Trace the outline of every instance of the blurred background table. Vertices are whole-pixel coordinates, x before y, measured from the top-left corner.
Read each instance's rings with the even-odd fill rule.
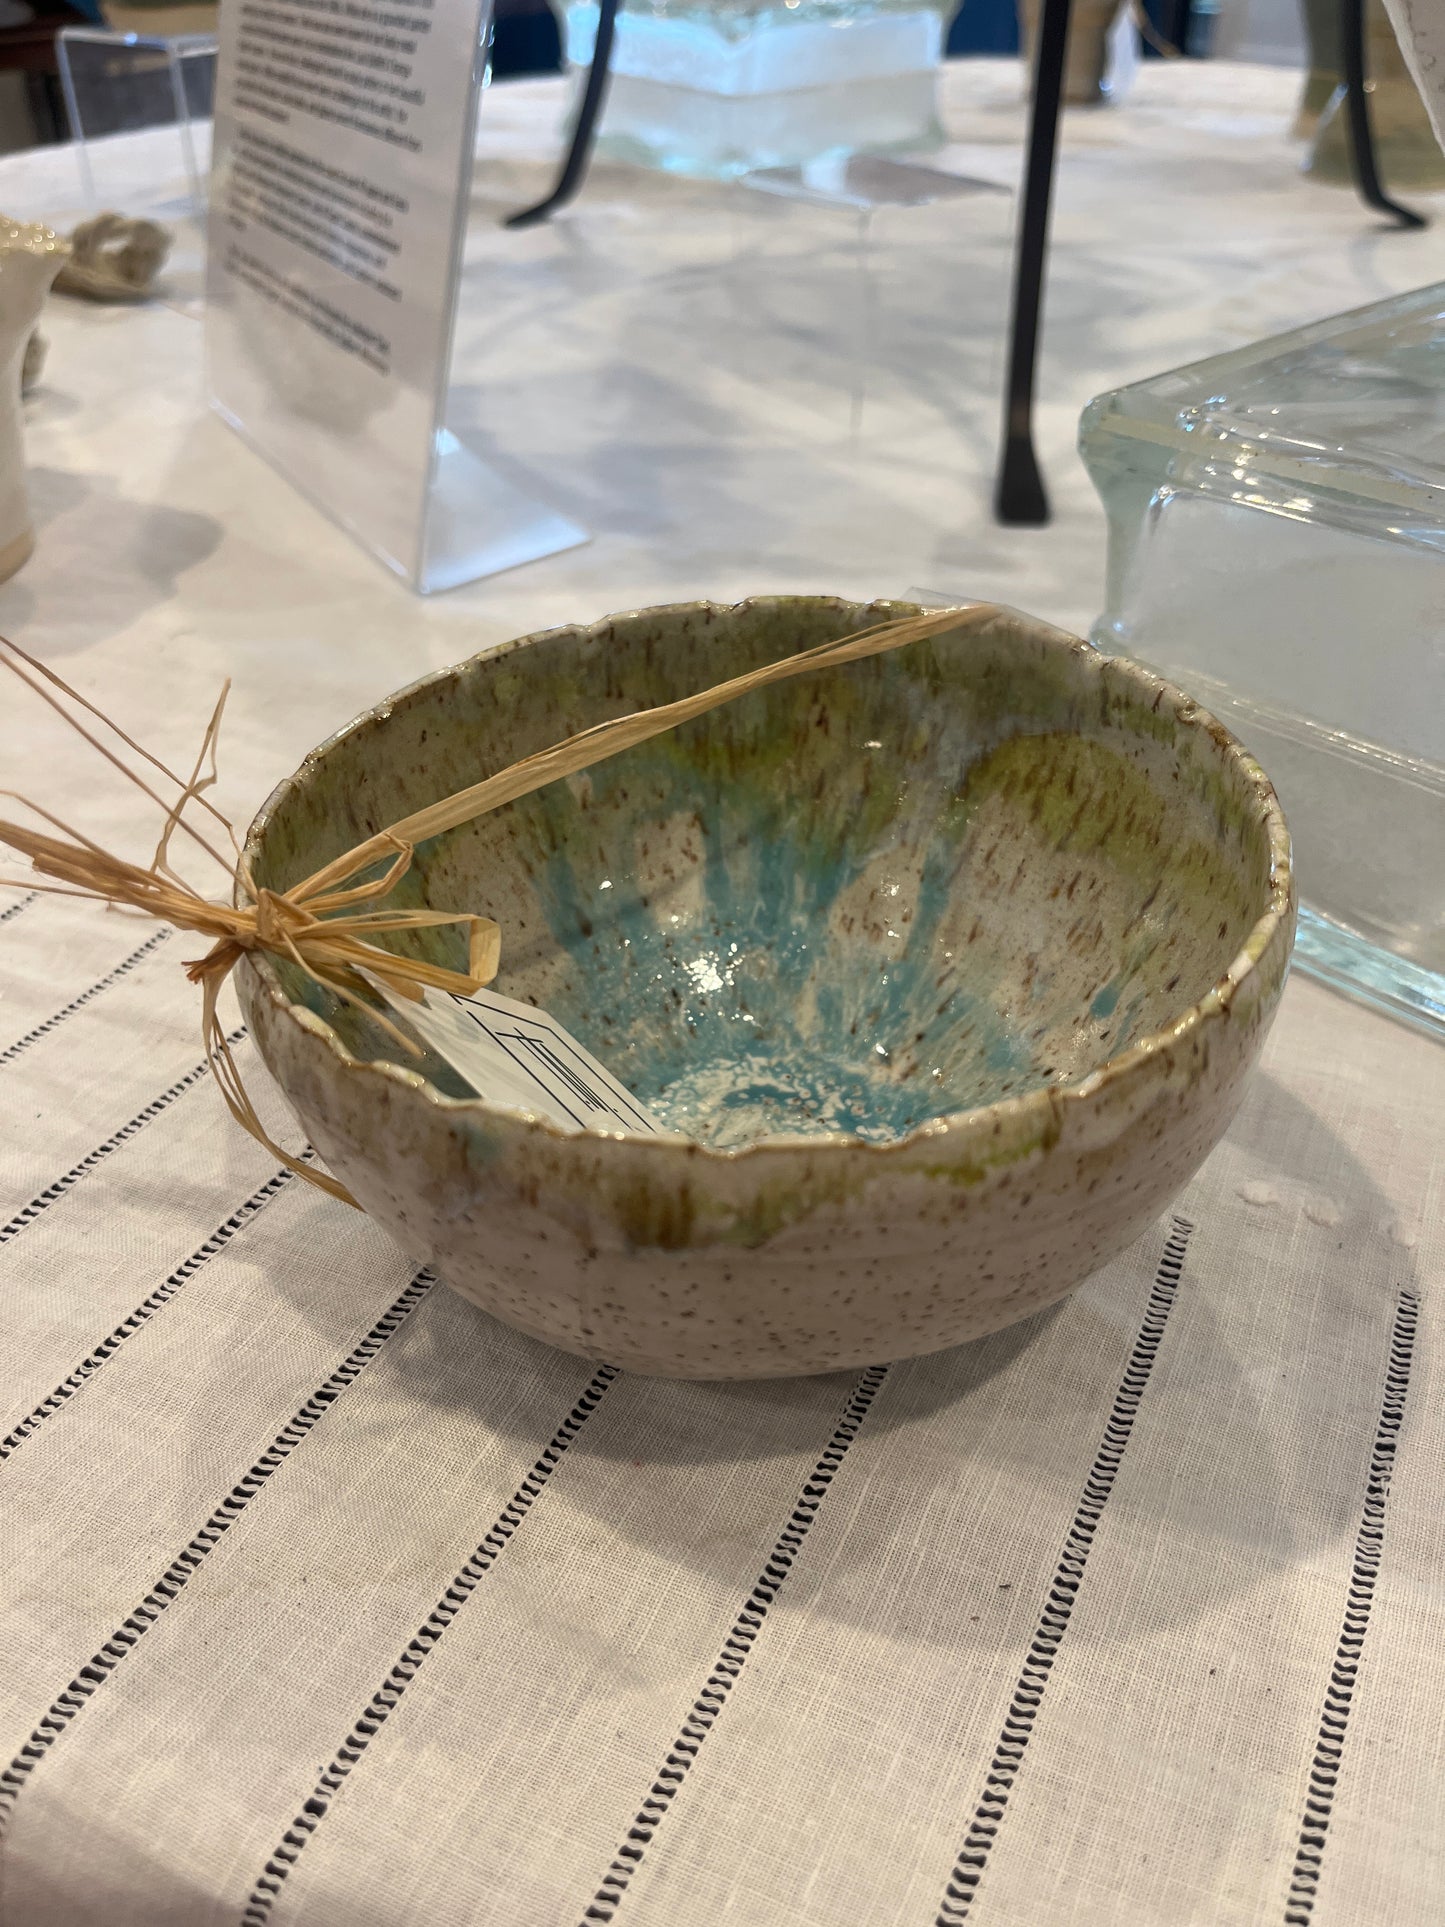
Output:
[[[207,685],[257,628],[290,661],[311,582],[323,575],[331,609],[354,628],[349,657],[356,695],[458,653],[457,624],[468,646],[577,611],[579,595],[619,606],[662,595],[800,586],[895,592],[914,584],[1012,599],[1082,632],[1103,607],[1103,514],[1073,448],[1081,406],[1101,390],[1445,274],[1445,233],[1405,234],[1369,223],[1352,194],[1301,177],[1289,127],[1299,76],[1227,63],[1151,63],[1123,111],[1067,113],[1041,376],[1041,445],[1056,497],[1057,525],[1046,532],[997,530],[988,510],[1015,209],[1010,194],[986,194],[875,215],[865,246],[855,216],[599,163],[584,200],[547,232],[505,233],[496,222],[547,184],[561,147],[562,82],[499,84],[485,96],[455,373],[461,427],[598,537],[593,547],[425,606],[410,602],[204,411],[198,234],[183,218],[166,301],[125,314],[51,303],[52,362],[27,424],[41,541],[34,563],[0,594],[0,620],[30,619],[61,648],[133,635],[145,658],[204,609],[207,635],[185,652],[186,693]],[[1018,175],[1024,107],[1016,62],[953,62],[943,84],[952,143],[935,164],[1012,187]],[[98,192],[128,213],[184,217],[184,180],[175,132],[162,129],[96,146]],[[0,207],[65,223],[83,211],[74,155],[63,147],[7,157],[0,172]],[[232,609],[233,568],[258,543],[270,557],[266,578]],[[274,751],[277,772],[343,704],[304,715]]]

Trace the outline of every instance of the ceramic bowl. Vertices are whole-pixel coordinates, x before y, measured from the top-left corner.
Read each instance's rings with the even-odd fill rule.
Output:
[[[1012,612],[988,625],[768,689],[423,846],[400,898],[496,916],[504,933],[498,991],[547,1009],[678,1133],[664,1140],[568,1133],[474,1098],[433,1059],[417,1068],[373,1024],[262,956],[238,973],[251,1034],[326,1163],[405,1248],[487,1312],[561,1347],[649,1373],[703,1378],[813,1373],[947,1348],[1057,1300],[1136,1237],[1183,1185],[1228,1125],[1281,993],[1295,925],[1288,836],[1271,784],[1220,724],[1159,679]],[[774,658],[905,611],[810,596],[663,607],[522,640],[415,683],[326,742],[265,804],[246,845],[258,882],[284,888],[393,820],[598,720],[679,697]],[[426,955],[461,966],[459,938],[428,932]]]

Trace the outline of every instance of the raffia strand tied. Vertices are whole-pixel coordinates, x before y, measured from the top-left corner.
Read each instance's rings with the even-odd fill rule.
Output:
[[[500,929],[483,913],[388,907],[384,900],[410,868],[418,845],[761,688],[804,674],[843,666],[938,634],[979,626],[1001,613],[994,604],[976,604],[897,618],[775,661],[677,701],[618,717],[575,734],[384,828],[283,892],[256,885],[232,824],[205,795],[216,781],[216,750],[228,683],[214,708],[189,777],[178,776],[40,661],[0,637],[0,660],[161,812],[161,828],[150,862],[143,865],[111,853],[44,807],[7,789],[1,792],[49,827],[42,830],[0,819],[0,842],[28,859],[36,876],[20,885],[125,907],[210,939],[211,948],[183,967],[202,992],[202,1032],[208,1063],[232,1115],[252,1136],[305,1181],[352,1205],[357,1201],[335,1178],[274,1143],[245,1090],[217,1009],[221,988],[241,958],[258,950],[286,960],[343,1001],[359,1003],[411,1053],[417,1046],[367,1000],[364,971],[403,998],[418,1002],[429,988],[466,996],[492,982],[500,961]],[[468,937],[468,970],[453,971],[388,949],[383,940],[398,932],[463,925]],[[180,875],[170,851],[180,836],[224,871],[228,900],[211,900]],[[229,854],[216,846],[213,825],[225,833]],[[175,793],[168,802],[157,777]]]

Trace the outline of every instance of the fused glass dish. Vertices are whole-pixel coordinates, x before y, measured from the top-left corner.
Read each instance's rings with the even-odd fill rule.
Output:
[[[732,178],[760,169],[804,166],[822,156],[936,147],[943,138],[934,95],[950,8],[937,0],[630,0],[618,14],[609,88],[599,130],[599,151],[621,160],[697,177]],[[599,12],[597,0],[568,0],[564,11],[567,60],[584,79],[595,45]]]
[[[1445,283],[1408,294],[1102,395],[1084,411],[1079,447],[1109,516],[1108,604],[1092,635],[1101,649],[1146,660],[1196,695],[1253,749],[1275,781],[1292,828],[1302,904],[1296,959],[1301,968],[1445,1037]]]

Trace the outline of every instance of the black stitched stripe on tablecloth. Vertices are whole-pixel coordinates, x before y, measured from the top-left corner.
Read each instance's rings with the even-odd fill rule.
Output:
[[[582,1919],[584,1923],[611,1921],[685,1776],[717,1718],[754,1645],[769,1607],[776,1602],[821,1504],[889,1369],[886,1365],[867,1368],[858,1381],[825,1450],[801,1490],[796,1503],[758,1579],[743,1604],[708,1679],[674,1741],[649,1792]]]
[[[31,891],[7,907],[0,915],[0,925],[10,922],[40,899],[41,892]]]
[[[0,1052],[0,1067],[6,1066],[33,1044],[48,1034],[123,977],[133,968],[170,938],[173,933],[168,927],[155,932],[149,939],[105,976],[34,1029]]]
[[[129,1121],[62,1175],[54,1180],[7,1223],[0,1227],[0,1246],[10,1241],[39,1217],[47,1208],[91,1173],[111,1154],[158,1117],[177,1099],[196,1085],[208,1073],[208,1059],[203,1061],[148,1104]],[[239,1028],[226,1038],[227,1045],[233,1047],[245,1037],[245,1028]]]
[[[424,1269],[334,1371],[318,1386],[156,1582],[137,1607],[61,1693],[0,1778],[0,1840],[9,1826],[17,1800],[28,1778],[90,1698],[122,1662],[199,1569],[205,1559],[272,1476],[394,1334],[435,1283],[434,1273]]]
[[[1058,1650],[1067,1628],[1104,1507],[1110,1496],[1179,1286],[1186,1249],[1194,1226],[1176,1215],[1160,1261],[1143,1320],[1049,1590],[1041,1618],[1030,1645],[968,1834],[958,1855],[936,1918],[936,1927],[953,1927],[968,1917],[1033,1730]]]
[[[0,1442],[0,1463],[5,1460],[48,1419],[64,1407],[68,1400],[213,1257],[217,1256],[296,1175],[285,1167],[277,1171],[225,1220],[181,1265],[116,1327],[38,1406]],[[302,1154],[305,1160],[315,1156],[310,1150]]]
[[[1310,1927],[1320,1879],[1326,1832],[1331,1818],[1346,1734],[1383,1550],[1386,1504],[1401,1431],[1417,1333],[1419,1297],[1409,1289],[1400,1291],[1392,1329],[1383,1401],[1371,1455],[1342,1628],[1326,1692],[1284,1919],[1289,1927]]]
[[[447,1588],[387,1676],[267,1862],[241,1917],[241,1927],[260,1927],[268,1921],[282,1885],[343,1784],[457,1614],[508,1544],[555,1470],[562,1457],[619,1373],[616,1367],[600,1366],[532,1469],[475,1550]]]

